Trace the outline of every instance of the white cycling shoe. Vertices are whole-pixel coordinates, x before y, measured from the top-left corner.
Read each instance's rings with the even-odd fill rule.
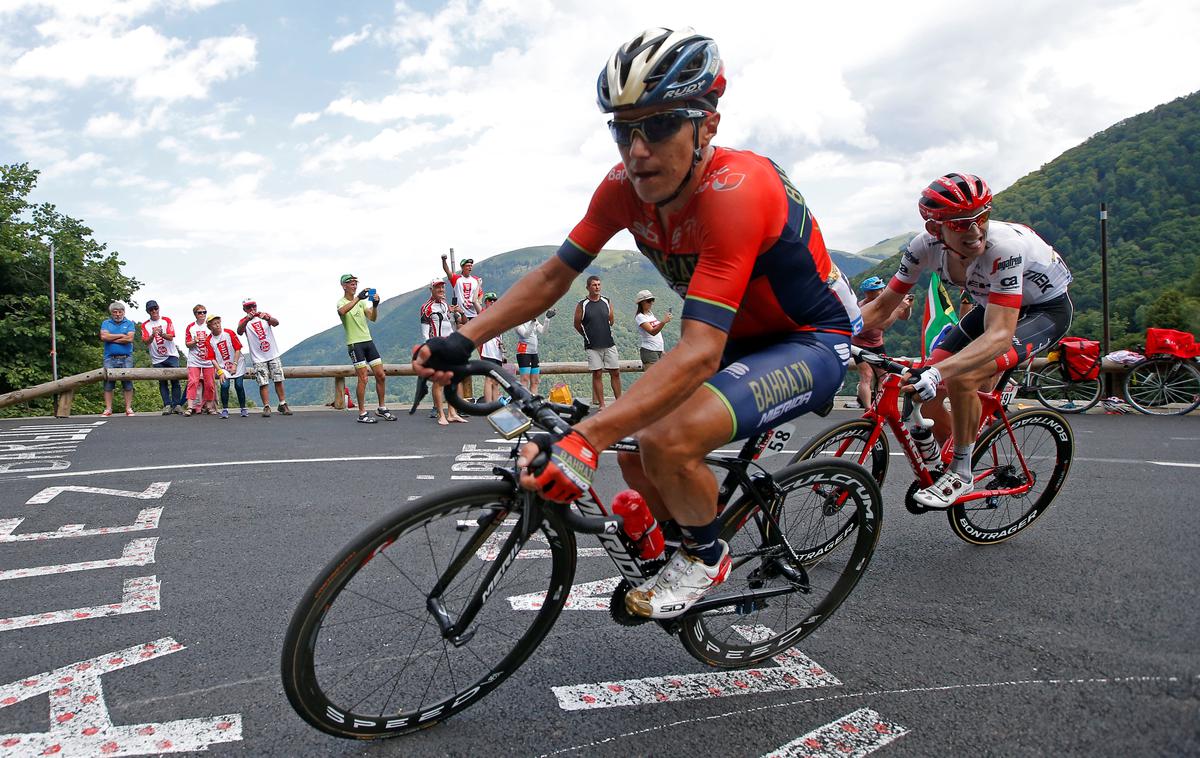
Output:
[[[716,566],[709,566],[700,559],[690,555],[683,549],[677,550],[666,565],[654,576],[638,587],[628,592],[625,599],[626,609],[633,615],[657,619],[672,618],[684,613],[710,590],[727,579],[731,566],[728,544],[721,540],[722,554]]]
[[[973,478],[964,478],[952,470],[948,469],[930,486],[913,493],[913,500],[924,507],[931,509],[947,509],[954,505],[959,498],[973,491]]]

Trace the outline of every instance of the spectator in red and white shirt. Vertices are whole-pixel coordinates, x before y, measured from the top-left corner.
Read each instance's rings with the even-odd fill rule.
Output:
[[[253,363],[254,376],[259,386],[262,403],[262,416],[268,418],[271,414],[268,385],[273,382],[279,402],[278,409],[282,415],[293,415],[285,398],[284,375],[281,362],[279,345],[273,333],[273,327],[279,325],[279,321],[268,313],[259,311],[255,299],[245,298],[242,305],[245,316],[240,320],[236,332],[246,338],[246,346]]]
[[[222,328],[221,316],[213,315],[207,319],[207,326],[212,336],[211,343],[220,384],[221,419],[229,418],[228,411],[229,387],[232,379],[240,407],[240,415],[244,418],[248,416],[243,378],[245,368],[241,342],[235,333]]]
[[[185,344],[189,351],[187,359],[188,375],[187,397],[188,407],[183,416],[190,416],[200,411],[197,395],[202,393],[204,412],[211,413],[215,411],[215,373],[216,369],[212,348],[210,343],[211,335],[205,323],[207,312],[205,305],[199,304],[192,308],[196,321],[188,324],[185,330]]]
[[[150,300],[145,304],[149,319],[141,324],[140,331],[141,340],[147,344],[152,366],[156,368],[179,368],[179,355],[174,340],[176,335],[171,318],[160,315],[160,308],[156,301]],[[182,390],[178,379],[172,379],[168,390],[168,380],[159,380],[159,388],[163,405],[162,414],[181,413],[184,402]]]
[[[444,337],[454,332],[463,320],[462,309],[456,305],[451,305],[446,302],[446,285],[443,279],[434,279],[430,285],[430,298],[421,308],[420,320],[423,340],[427,340],[431,337]],[[432,416],[438,420],[439,425],[446,426],[450,422],[467,423],[444,399],[444,392],[441,385],[434,383],[432,392],[434,407]]]

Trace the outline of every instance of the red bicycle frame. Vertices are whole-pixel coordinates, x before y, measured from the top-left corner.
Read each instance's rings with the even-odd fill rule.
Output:
[[[883,378],[875,401],[862,416],[874,424],[871,433],[857,462],[863,466],[883,431],[884,423],[888,426],[901,446],[916,477],[923,488],[934,484],[933,473],[921,457],[907,425],[899,410],[902,378],[893,368],[903,368],[892,361],[892,366],[879,366],[888,372]],[[1035,483],[1007,418],[999,390],[989,392],[979,391],[978,395],[982,405],[979,432],[995,417],[1003,423],[1015,450],[1024,475],[1024,483],[1016,487],[976,490],[958,500],[957,504],[990,497],[1017,495],[1027,492]],[[990,477],[1000,465],[996,453],[991,450],[992,462],[985,469],[974,473],[975,484]],[[940,459],[943,465],[948,463],[953,453],[953,438],[942,444]],[[842,442],[837,451],[837,456],[842,457],[853,440],[847,439]],[[919,408],[914,402],[912,415],[920,424],[921,420]],[[872,355],[862,350],[865,358]]]

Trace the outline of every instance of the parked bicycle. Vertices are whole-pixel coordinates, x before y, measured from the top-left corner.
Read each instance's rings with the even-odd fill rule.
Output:
[[[1083,413],[1096,405],[1101,399],[1103,388],[1100,367],[1099,344],[1092,341],[1073,338],[1063,338],[1058,345],[1047,352],[1047,363],[1034,370],[1032,356],[1026,365],[1024,380],[1020,386],[1022,390],[1031,391],[1043,406],[1067,414]]]
[[[287,630],[282,653],[282,680],[290,703],[309,724],[334,736],[363,739],[395,736],[442,721],[476,703],[512,674],[541,644],[569,598],[577,562],[576,533],[595,535],[618,571],[609,605],[615,623],[632,626],[651,622],[626,612],[623,596],[662,567],[662,558],[645,559],[593,488],[571,506],[551,503],[519,487],[516,463],[494,468],[498,480],[450,488],[399,507],[357,536],[332,559],[304,595]],[[814,631],[843,603],[868,567],[881,526],[881,496],[875,479],[851,460],[800,461],[769,474],[754,459],[783,447],[768,431],[747,441],[737,456],[712,454],[705,461],[726,471],[719,495],[721,538],[729,543],[733,567],[727,580],[680,618],[653,621],[705,664],[722,667],[748,666],[780,654]],[[562,436],[588,411],[585,405],[562,406],[533,395],[494,363],[472,362],[455,376],[484,375],[496,380],[512,400],[507,406],[466,404],[448,388],[447,397],[461,412],[487,413],[494,428],[519,447],[533,427]],[[611,449],[637,453],[637,441],[627,437]],[[826,537],[831,531],[846,535],[833,543]],[[587,638],[576,637],[578,649],[587,650]]]
[[[1184,415],[1200,407],[1200,348],[1191,334],[1174,330],[1148,329],[1144,353],[1146,358],[1130,367],[1123,380],[1123,394],[1126,402],[1141,413],[1149,415]]]
[[[1064,483],[1073,457],[1073,433],[1067,420],[1054,410],[1032,409],[1008,415],[1000,391],[980,392],[982,407],[980,430],[972,461],[976,489],[947,510],[951,528],[961,539],[976,544],[999,544],[1027,528],[1046,511]],[[798,451],[791,462],[837,458],[850,459],[865,466],[879,485],[885,480],[890,460],[889,446],[883,427],[890,428],[917,477],[905,495],[905,507],[915,515],[928,510],[913,499],[915,492],[934,483],[936,467],[948,465],[953,455],[953,439],[945,441],[933,466],[924,462],[908,426],[927,424],[907,395],[901,412],[901,375],[909,366],[854,346],[853,355],[887,371],[875,403],[860,418],[837,424],[814,438]],[[847,539],[844,533],[829,534],[829,542]],[[996,386],[1006,386],[1011,368]]]

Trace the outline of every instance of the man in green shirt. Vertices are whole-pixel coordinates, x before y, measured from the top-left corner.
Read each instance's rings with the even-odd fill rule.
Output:
[[[377,317],[377,307],[380,299],[374,290],[364,289],[356,293],[359,280],[352,274],[345,274],[339,278],[344,294],[337,304],[337,310],[345,330],[348,353],[357,373],[358,379],[356,393],[359,411],[358,423],[376,423],[377,419],[370,416],[365,409],[365,399],[368,368],[374,373],[378,406],[375,417],[394,421],[398,419],[386,409],[385,392],[385,375],[382,359],[371,337],[367,321],[375,321]]]

